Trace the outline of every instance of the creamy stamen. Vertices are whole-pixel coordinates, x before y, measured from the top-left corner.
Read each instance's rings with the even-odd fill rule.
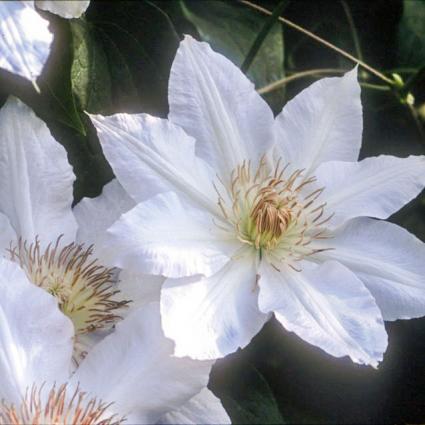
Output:
[[[309,246],[314,239],[324,239],[328,237],[324,226],[333,215],[325,215],[326,202],[317,205],[317,201],[325,188],[308,189],[316,181],[315,177],[304,178],[303,170],[288,171],[289,163],[282,167],[280,159],[273,169],[268,164],[264,155],[253,173],[250,161],[245,161],[234,169],[231,175],[229,186],[223,184],[223,180],[219,180],[225,192],[216,188],[218,195],[218,203],[224,219],[231,226],[226,230],[236,232],[236,237],[242,242],[251,246],[259,252],[260,258],[266,254],[276,268],[279,263],[284,262],[296,270],[293,261],[299,261],[307,256],[320,251]]]
[[[95,398],[90,398],[78,388],[72,393],[68,394],[66,383],[57,388],[54,385],[44,399],[43,394],[43,385],[39,388],[35,385],[32,386],[31,390],[27,389],[25,396],[19,405],[8,403],[4,400],[0,402],[0,425],[20,425],[24,424],[39,425],[67,425],[71,424],[86,425],[118,425],[124,422],[126,418],[119,418],[114,414],[109,414],[108,411],[112,403],[107,404]]]
[[[61,248],[61,237],[59,237],[54,244],[49,244],[46,249],[42,251],[38,237],[32,244],[20,239],[15,247],[11,244],[9,251],[11,260],[19,264],[26,273],[30,281],[47,291],[58,299],[60,310],[72,320],[77,335],[86,333],[97,329],[110,327],[120,318],[119,311],[128,306],[129,300],[117,300],[120,291],[115,288],[113,278],[115,269],[107,268],[99,264],[97,259],[92,259],[93,246],[86,248],[82,245],[71,243]]]

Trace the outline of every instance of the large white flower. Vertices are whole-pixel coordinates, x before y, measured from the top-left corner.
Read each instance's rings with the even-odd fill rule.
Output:
[[[0,395],[0,424],[101,424],[204,423],[229,423],[228,418],[219,401],[206,387],[211,363],[173,357],[173,343],[164,337],[161,329],[158,303],[153,303],[135,311],[118,324],[115,331],[96,345],[72,375],[73,332],[71,321],[58,310],[56,300],[46,292],[30,283],[21,269],[15,263],[0,259]]]
[[[44,65],[48,58],[53,37],[48,28],[49,22],[38,14],[34,8],[34,1],[27,1],[13,0],[9,1],[0,1],[0,67],[26,78],[35,83],[36,79],[41,73]],[[66,18],[78,18],[87,8],[90,0],[58,1],[35,0],[35,4],[38,8],[46,10]]]
[[[425,314],[425,247],[415,237],[397,226],[371,218],[385,219],[418,194],[425,185],[425,161],[423,157],[400,158],[381,156],[357,162],[362,137],[362,110],[356,69],[341,78],[327,78],[313,84],[286,105],[283,111],[274,119],[271,111],[239,69],[204,43],[186,37],[179,48],[171,70],[169,89],[170,111],[168,121],[147,115],[118,114],[108,117],[92,116],[105,152],[120,183],[137,204],[109,229],[108,245],[120,253],[115,265],[140,272],[162,274],[168,277],[161,290],[161,312],[165,334],[176,342],[176,355],[204,359],[223,356],[247,344],[273,313],[284,327],[334,356],[349,356],[355,362],[376,365],[382,358],[388,342],[383,320],[418,317]]]
[[[106,185],[100,197],[82,202],[72,211],[74,174],[68,162],[65,149],[55,141],[46,125],[26,106],[16,99],[10,98],[0,111],[0,176],[2,183],[0,190],[0,221],[2,228],[0,235],[0,255],[18,263],[33,283],[56,297],[60,308],[72,321],[76,332],[75,357],[76,362],[101,337],[110,331],[114,324],[133,310],[151,301],[159,301],[159,290],[163,278],[144,275],[125,270],[119,272],[102,261],[96,247],[106,229],[124,212],[128,211],[134,204],[116,180]]]

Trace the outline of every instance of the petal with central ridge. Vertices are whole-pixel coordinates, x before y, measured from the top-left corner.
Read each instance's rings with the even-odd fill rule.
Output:
[[[214,173],[206,163],[195,156],[195,141],[180,128],[166,120],[143,114],[118,114],[107,117],[98,115],[90,117],[97,130],[104,153],[111,165],[118,180],[127,192],[137,203],[162,192],[173,191],[183,196],[187,197],[207,210],[215,212],[217,199],[212,182],[215,177]]]
[[[358,218],[352,220],[332,233],[327,245],[332,247],[332,250],[320,253],[317,257],[324,261],[331,259],[339,261],[355,273],[361,279],[372,294],[381,310],[385,320],[407,319],[425,316],[425,244],[404,229],[392,223],[365,218]],[[322,248],[321,244],[314,242],[314,248]]]
[[[214,168],[224,180],[230,177],[231,171],[245,160],[257,162],[273,143],[273,115],[271,109],[255,90],[254,86],[234,64],[223,56],[213,51],[207,43],[197,41],[187,35],[180,45],[171,69],[169,87],[170,120],[185,129],[187,133],[196,139],[196,152]]]
[[[336,262],[328,262],[316,268],[299,272],[288,269],[279,272],[264,261],[260,268],[261,277],[259,282],[260,288],[259,302],[260,308],[263,312],[274,312],[277,319],[288,331],[292,331],[309,343],[317,346],[335,357],[349,356],[353,361],[362,364],[369,364],[376,367],[383,357],[387,344],[387,336],[382,317],[373,297],[360,280],[351,272],[343,266]]]
[[[161,274],[165,276],[174,278],[199,274],[210,275],[221,268],[241,245],[237,239],[219,229],[213,221],[213,217],[187,200],[181,199],[173,192],[168,192],[154,197],[147,201],[141,203],[125,214],[109,229],[104,239],[104,246],[101,247],[104,258],[114,266],[144,273]]]
[[[329,213],[335,213],[329,223],[333,226],[339,225],[352,218],[366,216],[384,219],[396,212],[407,203],[416,197],[423,189],[425,185],[425,156],[411,156],[404,158],[383,155],[367,158],[359,162],[329,162],[321,165],[316,172],[317,184],[325,188],[322,199],[326,202],[326,208]]]
[[[362,135],[362,109],[360,97],[360,86],[357,80],[357,67],[342,77],[325,78],[314,83],[288,102],[275,120],[275,134],[277,151],[286,163],[290,163],[299,169],[306,168],[306,174],[313,172],[323,162],[334,160],[349,161],[357,161],[361,145]]]
[[[258,288],[256,282],[256,270],[254,258],[248,255],[229,261],[220,271],[208,278],[196,276],[191,278],[169,279],[164,282],[161,294],[161,313],[163,320],[164,334],[176,342],[175,355],[180,356],[188,356],[198,359],[212,359],[222,357],[235,351],[240,347],[245,347],[261,329],[268,317],[260,312],[258,308]]]

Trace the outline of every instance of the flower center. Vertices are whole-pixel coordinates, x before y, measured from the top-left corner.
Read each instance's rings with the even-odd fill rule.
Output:
[[[248,222],[247,221],[249,238],[254,244],[257,249],[262,248],[270,249],[276,245],[285,231],[288,227],[292,219],[291,211],[285,200],[279,195],[272,182],[259,190],[253,203]]]
[[[42,425],[66,425],[70,424],[93,425],[117,425],[121,424],[126,420],[123,418],[117,418],[117,416],[108,414],[108,409],[113,404],[107,404],[94,398],[90,399],[85,394],[77,388],[72,394],[67,394],[67,386],[63,385],[57,388],[53,385],[44,401],[43,396],[43,387],[38,388],[34,385],[31,390],[26,392],[25,396],[19,405],[9,404],[4,401],[0,401],[0,425],[19,425],[23,424]]]
[[[82,334],[113,325],[120,318],[118,314],[120,309],[127,307],[129,301],[119,299],[119,290],[115,289],[113,280],[114,269],[104,267],[98,264],[97,259],[92,259],[93,247],[86,248],[82,245],[72,243],[60,249],[60,236],[54,244],[50,244],[43,252],[38,240],[30,244],[19,239],[17,246],[11,245],[9,251],[11,260],[19,264],[26,273],[30,281],[42,288],[57,298],[61,311],[71,319],[74,325],[76,334]]]
[[[220,180],[221,190],[216,187],[218,195],[218,203],[224,219],[230,226],[230,231],[236,231],[236,236],[240,241],[253,247],[259,252],[260,258],[266,253],[273,266],[283,261],[294,268],[293,261],[298,261],[318,251],[308,246],[315,239],[326,239],[324,224],[332,217],[325,215],[325,203],[318,204],[317,200],[325,188],[312,188],[315,177],[304,178],[302,170],[288,171],[289,164],[282,166],[280,158],[275,166],[271,167],[263,155],[258,166],[253,172],[250,162],[245,161],[234,169],[228,187]]]

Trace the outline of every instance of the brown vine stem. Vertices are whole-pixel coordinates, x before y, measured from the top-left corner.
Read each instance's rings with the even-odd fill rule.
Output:
[[[314,69],[303,71],[297,72],[289,76],[272,83],[257,90],[258,94],[266,94],[276,90],[289,83],[296,80],[308,77],[316,77],[324,75],[332,74],[343,74],[349,71],[349,70],[340,69],[336,68],[320,68],[318,69]],[[360,85],[363,87],[375,90],[384,91],[389,91],[392,89],[387,85],[380,85],[372,84],[364,82],[360,82]]]
[[[317,42],[333,50],[355,63],[357,63],[366,70],[391,86],[395,85],[394,84],[393,80],[385,76],[384,74],[370,66],[364,62],[331,43],[327,41],[306,29],[283,17],[279,17],[278,20],[283,23],[292,28],[300,32],[313,39]],[[245,5],[262,13],[271,16],[272,12],[268,10],[247,0],[239,0],[240,3]]]

